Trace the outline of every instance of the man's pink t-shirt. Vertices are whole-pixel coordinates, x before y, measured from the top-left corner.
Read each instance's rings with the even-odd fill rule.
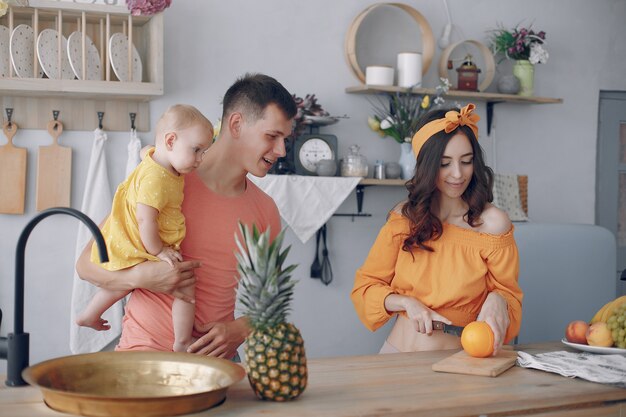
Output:
[[[185,177],[184,199],[182,208],[185,218],[187,233],[180,249],[185,260],[199,260],[203,265],[195,270],[196,280],[195,293],[196,305],[195,320],[196,324],[218,321],[230,321],[234,320],[235,292],[237,284],[235,231],[238,231],[238,221],[250,226],[255,223],[262,232],[270,225],[273,238],[279,233],[281,225],[278,210],[273,200],[250,181],[246,180],[246,191],[239,196],[227,197],[214,193],[204,185],[196,173],[191,173]],[[121,339],[115,350],[148,350],[171,351],[174,339],[171,313],[173,297],[136,288],[126,306]]]

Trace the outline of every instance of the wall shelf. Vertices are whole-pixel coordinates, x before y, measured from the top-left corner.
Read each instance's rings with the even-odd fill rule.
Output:
[[[354,222],[354,217],[371,217],[371,214],[363,212],[363,206],[364,190],[366,186],[404,186],[407,180],[399,179],[382,179],[384,180],[369,178],[363,178],[356,187],[357,209],[357,213],[334,213],[333,216],[342,217],[351,217]]]
[[[455,90],[450,89],[444,97],[486,102],[487,108],[487,135],[490,135],[493,118],[493,113],[495,104],[503,102],[526,104],[549,104],[562,103],[563,99],[559,98],[541,97],[529,96],[531,97],[508,94],[479,92]],[[381,86],[359,85],[361,86],[346,87],[345,92],[351,94],[389,94],[406,92],[409,89],[397,86]],[[435,89],[413,88],[409,91],[414,94],[426,95],[436,95]]]
[[[364,178],[360,181],[359,185],[366,186],[370,186],[374,185],[379,186],[404,186],[407,180],[399,179],[382,179],[384,180],[369,178]]]
[[[469,99],[490,102],[509,102],[520,103],[539,104],[562,103],[563,99],[559,98],[539,97],[528,97],[509,94],[491,93],[454,90],[450,89],[445,97]],[[407,88],[395,86],[374,86],[362,85],[346,88],[345,92],[351,94],[374,94],[389,93],[406,92]],[[417,94],[421,94],[436,95],[435,89],[413,88],[410,93]]]
[[[126,100],[144,102],[163,95],[163,85],[158,83],[144,82],[93,81],[85,80],[65,80],[28,78],[24,79],[16,78],[12,79],[0,78],[0,94],[5,95],[29,97],[60,97],[86,99]]]

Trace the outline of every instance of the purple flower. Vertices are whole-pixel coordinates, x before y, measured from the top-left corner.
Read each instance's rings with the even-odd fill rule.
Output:
[[[495,29],[491,40],[492,44],[491,47],[497,53],[504,54],[507,58],[516,60],[525,59],[529,59],[533,52],[533,47],[544,44],[546,35],[545,31],[537,31],[531,27],[525,27],[517,26],[509,30],[502,27]],[[546,62],[547,56],[545,49],[535,50],[533,63],[541,63]],[[538,52],[545,52],[545,57]]]
[[[152,15],[158,13],[162,11],[171,5],[171,0],[126,0],[126,4],[132,15]]]

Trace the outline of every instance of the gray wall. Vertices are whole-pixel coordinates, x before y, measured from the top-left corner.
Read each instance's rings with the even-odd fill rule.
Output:
[[[530,175],[530,217],[537,222],[594,223],[597,106],[599,90],[626,90],[623,65],[626,60],[626,2],[618,0],[585,1],[581,0],[472,1],[448,0],[456,28],[452,41],[468,38],[486,41],[487,31],[501,22],[509,28],[522,21],[547,32],[550,61],[536,68],[535,95],[564,98],[563,105],[524,105],[503,103],[496,106],[495,131],[491,138],[485,137],[485,103],[477,103],[481,116],[481,139],[489,161],[503,173],[524,173]],[[198,106],[213,121],[219,117],[220,97],[236,77],[249,70],[275,75],[289,90],[301,96],[315,92],[323,106],[333,114],[348,114],[351,118],[321,131],[338,135],[341,156],[350,144],[358,143],[369,160],[397,160],[400,148],[390,139],[380,139],[367,128],[366,119],[372,108],[365,96],[344,94],[344,88],[358,84],[344,60],[344,37],[352,19],[372,2],[363,0],[340,1],[232,0],[227,2],[178,0],[165,13],[165,95],[151,103],[152,121],[171,103],[184,102]],[[295,272],[299,280],[291,318],[302,331],[310,357],[376,352],[387,330],[372,334],[359,323],[348,297],[355,270],[361,265],[389,208],[405,196],[400,187],[367,187],[364,210],[374,215],[363,219],[333,218],[329,224],[330,250],[335,279],[329,287],[307,277],[315,242],[301,244],[289,230],[286,240],[293,245],[290,261],[301,265]],[[76,221],[58,216],[46,220],[35,229],[28,244],[26,272],[26,330],[31,333],[31,363],[69,353],[68,345],[70,296]],[[14,249],[21,228],[34,214],[36,148],[50,142],[46,132],[21,130],[14,142],[29,149],[27,212],[22,216],[0,215],[0,305],[5,315],[0,335],[12,331]],[[359,57],[364,64],[391,63],[397,51],[389,39],[396,39],[403,48],[416,49],[416,44],[404,43],[412,28],[383,13],[384,28],[371,27],[362,35],[368,46],[359,45]],[[64,132],[60,143],[73,148],[73,208],[80,205],[93,134],[89,132]],[[127,133],[111,133],[107,147],[112,185],[122,180],[126,154]],[[438,38],[446,21],[442,2],[416,0],[408,2],[427,18]],[[425,85],[433,87],[437,79],[436,66],[441,51],[437,48],[434,63],[425,78]],[[354,194],[340,208],[341,213],[356,210]],[[151,143],[150,134],[142,134],[143,143]],[[497,142],[497,157],[494,162],[494,137]]]

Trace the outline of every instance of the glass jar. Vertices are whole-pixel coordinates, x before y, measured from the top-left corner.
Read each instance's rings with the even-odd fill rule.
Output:
[[[359,149],[360,149],[358,145],[351,145],[349,148],[349,153],[343,159],[341,165],[341,176],[350,177],[367,177],[368,173],[368,165],[367,160],[364,156],[359,153]]]

